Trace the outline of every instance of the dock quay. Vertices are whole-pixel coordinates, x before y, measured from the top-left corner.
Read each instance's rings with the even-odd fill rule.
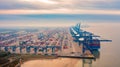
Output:
[[[59,28],[43,28],[36,30],[31,30],[33,31],[27,30],[25,29],[24,31],[23,29],[21,30],[16,31],[12,30],[7,32],[4,32],[6,31],[0,32],[0,50],[4,51],[8,51],[12,53],[21,54],[27,54],[44,55],[55,55],[59,57],[77,58],[82,58],[93,59],[95,58],[93,54],[93,50],[99,50],[100,48],[100,42],[111,42],[111,40],[103,40],[96,37],[101,37],[93,34],[93,33],[85,31],[81,29],[81,25],[79,24],[76,25],[71,27]]]

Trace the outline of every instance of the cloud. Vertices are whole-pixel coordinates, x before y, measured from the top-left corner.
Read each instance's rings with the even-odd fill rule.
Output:
[[[120,2],[119,0],[108,0],[110,1],[106,0],[0,0],[0,14],[47,14],[54,13],[52,14],[59,13],[66,14],[64,13],[69,14],[86,14],[84,13],[91,14],[117,14],[115,15],[119,14],[120,6],[119,4]]]
[[[106,0],[3,0],[1,1],[0,2],[0,9],[4,9],[2,10],[7,9],[40,9],[38,10],[43,9],[52,9],[61,8],[65,7],[63,8],[76,9],[84,9],[82,8],[87,9],[119,9],[120,5],[119,6],[120,1],[118,0],[108,0],[110,1]]]
[[[58,9],[44,10],[0,10],[0,14],[107,14],[116,15],[120,15],[120,10],[91,10],[87,9],[89,10],[83,9],[84,10],[77,9],[71,10],[73,9],[60,8],[62,9]]]
[[[27,0],[28,1],[24,0],[25,1],[21,0],[3,0],[5,1],[0,1],[0,10],[2,10],[7,9],[5,10],[14,9],[51,9],[59,7],[60,6],[58,6],[55,4],[50,4],[53,2],[48,3],[43,1],[33,1],[29,0],[31,1]],[[48,2],[49,2],[49,1],[48,0]],[[55,5],[56,5],[56,6],[55,7]]]

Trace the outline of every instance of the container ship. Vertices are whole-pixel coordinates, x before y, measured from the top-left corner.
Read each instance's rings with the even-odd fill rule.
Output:
[[[92,51],[93,50],[99,50],[100,48],[100,42],[111,42],[111,40],[106,40],[100,39],[100,36],[96,35],[93,34],[93,33],[85,31],[81,29],[81,24],[77,24],[76,26],[72,26],[70,29],[70,32],[72,36],[74,39],[73,40],[80,43],[79,44],[79,45],[83,44],[85,48]]]

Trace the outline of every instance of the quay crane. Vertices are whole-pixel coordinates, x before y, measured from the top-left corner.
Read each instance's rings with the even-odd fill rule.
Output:
[[[74,39],[74,41],[79,43],[79,45],[83,44],[83,48],[82,51],[84,54],[85,50],[90,50],[92,54],[93,49],[94,50],[99,50],[100,48],[100,42],[110,42],[113,40],[104,40],[99,38],[101,37],[93,34],[93,33],[85,31],[81,29],[81,24],[77,24],[77,25],[70,28],[70,32],[72,36]]]

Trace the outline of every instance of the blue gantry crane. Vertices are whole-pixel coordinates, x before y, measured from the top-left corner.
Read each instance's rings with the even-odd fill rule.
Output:
[[[74,41],[79,43],[79,45],[83,44],[83,48],[82,52],[83,50],[83,54],[86,49],[91,51],[92,52],[94,50],[99,50],[100,48],[100,42],[110,42],[113,40],[104,40],[99,38],[101,37],[93,34],[93,33],[85,31],[81,29],[81,24],[77,24],[77,25],[70,28],[70,32],[72,36],[74,39]]]

